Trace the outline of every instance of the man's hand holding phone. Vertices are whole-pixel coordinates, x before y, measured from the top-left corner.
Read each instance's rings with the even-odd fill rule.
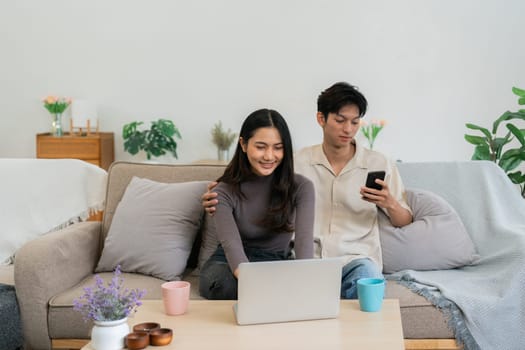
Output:
[[[385,171],[372,171],[368,173],[364,188],[362,186],[360,193],[363,199],[367,201],[375,204],[379,206],[384,207],[389,194],[387,185],[384,180],[386,175]]]
[[[400,205],[397,199],[393,197],[390,193],[388,185],[384,180],[385,178],[385,171],[374,171],[368,173],[366,183],[365,181],[365,186],[361,187],[360,193],[363,200],[374,204],[379,207],[384,209],[388,212],[391,223],[396,227],[400,227],[409,224],[412,220],[412,215],[410,211]]]
[[[385,171],[372,171],[368,173],[366,181],[365,186],[366,187],[378,190],[381,190],[383,186],[382,185],[382,184],[375,181],[379,178],[383,183],[386,175]]]

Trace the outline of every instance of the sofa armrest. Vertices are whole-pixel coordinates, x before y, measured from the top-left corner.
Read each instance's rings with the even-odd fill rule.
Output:
[[[16,293],[20,310],[24,333],[24,340],[31,349],[51,349],[51,342],[47,325],[48,309],[48,302],[55,295],[77,284],[93,272],[99,257],[99,250],[101,226],[101,222],[81,222],[67,227],[61,230],[44,235],[25,244],[15,255],[14,274]]]

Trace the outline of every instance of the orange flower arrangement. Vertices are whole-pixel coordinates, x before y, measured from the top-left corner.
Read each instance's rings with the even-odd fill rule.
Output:
[[[55,114],[62,114],[72,102],[71,98],[52,96],[54,95],[50,95],[43,99],[44,106],[50,113]]]

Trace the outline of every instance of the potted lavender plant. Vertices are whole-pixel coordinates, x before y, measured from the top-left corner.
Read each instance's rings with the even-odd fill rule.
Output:
[[[123,280],[121,276],[120,266],[117,266],[114,272],[114,275],[110,282],[105,286],[104,281],[99,275],[95,275],[95,287],[88,287],[84,288],[84,294],[79,298],[74,300],[74,310],[79,311],[82,315],[85,321],[93,321],[94,325],[92,330],[91,339],[91,347],[95,350],[119,350],[124,348],[124,338],[130,331],[127,321],[127,317],[137,309],[142,304],[140,300],[145,294],[144,290],[133,289],[131,290],[122,288]]]

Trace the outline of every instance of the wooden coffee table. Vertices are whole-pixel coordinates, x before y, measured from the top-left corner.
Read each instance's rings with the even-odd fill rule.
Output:
[[[172,328],[174,336],[170,345],[159,347],[150,345],[147,349],[167,350],[208,349],[220,350],[253,349],[257,350],[280,349],[286,350],[301,349],[329,350],[334,349],[380,349],[399,350],[404,349],[404,345],[399,304],[397,299],[386,299],[380,312],[372,313],[360,312],[357,300],[342,300],[340,314],[337,319],[306,321],[244,326],[237,326],[232,308],[234,301],[191,300],[187,314],[179,316],[168,316],[164,314],[162,300],[146,300],[134,317],[128,319],[129,326],[144,322],[158,322],[165,328]],[[81,349],[86,350],[92,349],[89,344]]]

